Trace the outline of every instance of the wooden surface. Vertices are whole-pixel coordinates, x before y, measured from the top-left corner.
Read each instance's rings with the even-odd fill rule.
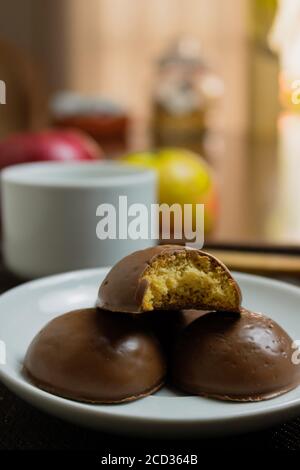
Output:
[[[226,264],[231,269],[237,271],[256,273],[261,274],[278,275],[282,274],[287,275],[292,275],[296,277],[300,277],[300,255],[293,255],[277,253],[262,253],[253,251],[243,252],[231,250],[209,249],[208,251]]]

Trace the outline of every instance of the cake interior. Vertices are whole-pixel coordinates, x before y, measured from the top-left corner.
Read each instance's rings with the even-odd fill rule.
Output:
[[[237,310],[239,307],[239,297],[238,288],[228,272],[215,260],[204,254],[195,253],[192,250],[179,252],[175,254],[164,254],[156,257],[146,269],[143,275],[142,279],[147,280],[148,287],[146,289],[143,299],[143,310],[148,311],[174,308],[179,309],[193,308],[219,310]]]

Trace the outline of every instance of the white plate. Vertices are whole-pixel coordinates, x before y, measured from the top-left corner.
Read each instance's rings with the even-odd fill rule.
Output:
[[[285,420],[300,413],[300,387],[284,395],[271,400],[257,403],[233,403],[176,394],[166,388],[153,395],[128,404],[114,405],[94,405],[84,404],[54,396],[33,386],[25,380],[21,373],[22,363],[27,347],[36,333],[52,318],[70,310],[94,305],[99,285],[108,269],[93,269],[57,275],[34,281],[11,290],[0,297],[0,340],[6,344],[6,364],[0,367],[0,379],[15,393],[38,408],[67,420],[88,426],[119,433],[158,436],[217,435],[244,431],[273,424],[281,420]],[[278,322],[295,339],[300,339],[300,289],[284,283],[256,276],[236,273],[235,276],[241,287],[245,306],[256,311],[263,311]]]

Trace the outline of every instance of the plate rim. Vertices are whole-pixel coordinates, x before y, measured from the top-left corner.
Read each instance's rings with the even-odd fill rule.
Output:
[[[287,417],[300,409],[300,396],[292,398],[287,402],[273,403],[273,399],[259,403],[268,403],[267,408],[240,411],[234,415],[193,417],[189,416],[188,417],[144,416],[132,414],[125,414],[111,413],[112,406],[101,405],[96,408],[92,405],[74,401],[51,394],[36,387],[20,377],[16,377],[8,371],[15,371],[13,367],[7,368],[0,365],[0,380],[16,395],[27,401],[33,402],[25,396],[30,395],[32,399],[38,398],[42,405],[40,403],[35,406],[44,410],[52,405],[55,407],[55,412],[49,411],[50,414],[58,415],[57,408],[61,408],[66,407],[69,411],[73,410],[77,417],[80,417],[87,412],[87,419],[92,415],[96,415],[114,420],[123,420],[127,422],[166,425],[170,424],[199,425],[217,424],[221,426],[225,423],[231,424],[249,419],[255,420],[263,416],[280,416],[284,410],[287,414]],[[81,277],[87,278],[100,274],[106,274],[112,267],[100,267],[66,272],[43,277],[26,282],[5,292],[0,295],[0,317],[2,300],[8,298],[25,289],[32,288],[37,288],[40,286],[60,283],[62,279],[67,281]],[[300,296],[300,287],[281,280],[269,278],[265,276],[255,275],[236,271],[232,271],[233,276],[248,281],[256,282],[273,287],[278,287],[294,293]],[[176,397],[150,397],[143,398],[143,400],[156,399],[176,399]],[[185,398],[194,397],[191,395]]]

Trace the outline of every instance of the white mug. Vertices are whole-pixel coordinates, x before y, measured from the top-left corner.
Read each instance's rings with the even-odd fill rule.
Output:
[[[132,239],[128,238],[118,239],[99,239],[96,230],[98,221],[97,208],[103,204],[110,204],[118,208],[120,196],[126,196],[128,205],[139,203],[145,205],[150,212],[150,205],[156,202],[156,173],[150,170],[132,167],[116,162],[59,163],[51,162],[44,162],[12,166],[3,170],[1,175],[3,244],[4,261],[10,270],[21,277],[32,278],[59,272],[79,269],[112,265],[120,259],[133,251],[142,249],[157,244],[157,239]]]

